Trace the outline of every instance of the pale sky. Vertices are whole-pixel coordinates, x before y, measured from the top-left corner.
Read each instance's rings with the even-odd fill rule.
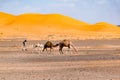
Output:
[[[45,14],[54,13],[62,14],[68,16],[69,16],[78,20],[86,22],[93,24],[97,23],[98,22],[104,22],[102,21],[107,22],[113,24],[120,25],[120,0],[0,0],[0,11],[3,12],[10,13],[16,15],[22,14],[25,13],[41,13]]]

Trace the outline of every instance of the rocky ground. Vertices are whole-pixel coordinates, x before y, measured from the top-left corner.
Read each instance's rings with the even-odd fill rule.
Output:
[[[72,50],[69,52],[67,52],[67,48],[64,48],[64,54],[59,54],[59,53],[56,47],[53,52],[50,53],[49,51],[40,53],[42,52],[40,52],[32,49],[29,49],[29,51],[23,52],[21,49],[21,41],[9,41],[5,40],[7,41],[0,41],[0,80],[120,80],[120,49],[119,51],[120,45],[120,40],[88,40],[82,41],[74,40],[73,42],[78,50],[78,52],[76,53]],[[38,42],[42,43],[42,44],[46,42],[47,41],[30,41],[29,40],[28,45]],[[57,41],[53,41],[53,43],[57,43]]]

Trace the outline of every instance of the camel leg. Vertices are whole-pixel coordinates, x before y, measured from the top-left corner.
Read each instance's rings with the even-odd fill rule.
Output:
[[[40,48],[38,46],[37,50],[39,54],[40,52]]]
[[[45,50],[47,51],[47,47]]]
[[[42,48],[39,48],[39,52],[41,53],[42,52]]]
[[[42,52],[42,48],[40,48],[40,54]]]
[[[70,50],[70,43],[68,46],[68,53]]]
[[[50,52],[54,51],[53,47],[51,47],[50,50]]]
[[[43,48],[42,52],[45,52],[43,51],[47,48]]]
[[[52,49],[53,48],[50,48],[50,54]]]
[[[50,47],[50,54],[52,50],[52,47]]]
[[[23,50],[21,51],[27,51],[27,48],[25,47],[21,49]]]
[[[63,48],[63,46],[60,46],[59,50],[60,54],[64,54],[62,50]]]
[[[60,48],[59,50],[60,54],[63,54],[63,52]]]
[[[73,48],[76,54],[78,52],[74,46],[72,45],[71,45]]]

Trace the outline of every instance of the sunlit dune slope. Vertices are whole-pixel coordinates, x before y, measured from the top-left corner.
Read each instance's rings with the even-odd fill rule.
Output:
[[[84,25],[89,23],[82,22],[78,20],[76,20],[67,16],[66,16],[59,14],[24,14],[16,16],[16,19],[14,23],[17,23],[15,24],[19,23],[26,24],[31,24],[29,23],[36,25],[45,24],[43,25],[47,24],[51,24],[53,25],[57,24],[57,25],[61,23],[62,24],[69,24],[80,25]]]
[[[0,13],[0,25],[8,25],[12,23],[13,23],[13,21],[15,18],[15,16],[13,15],[1,12]]]
[[[32,27],[30,26],[34,27],[33,26],[37,28],[37,30],[39,25],[39,28],[48,28],[63,29],[73,29],[74,27],[74,29],[78,27],[79,26],[88,25],[90,24],[80,21],[76,20],[67,16],[62,15],[58,14],[24,14],[16,16],[16,19],[13,21],[15,22],[10,25],[17,26],[22,26],[20,27],[24,26],[28,27],[26,26]]]
[[[98,23],[91,25],[87,25],[82,27],[81,30],[90,31],[96,31],[99,32],[97,31],[106,32],[113,32],[120,31],[120,27],[117,26],[106,22],[98,22]]]
[[[112,36],[113,38],[120,37],[120,27],[113,25],[109,23],[103,22],[99,22],[95,24],[91,24],[77,20],[73,18],[64,15],[58,14],[37,14],[33,13],[17,15],[13,15],[1,12],[0,13],[0,36],[26,36],[35,37],[33,36],[39,37],[44,35],[45,33],[47,37],[48,36],[51,35],[57,36],[55,35],[59,36],[61,39],[61,36],[64,36],[66,39],[69,35],[70,36],[73,38],[80,38],[84,37],[85,39],[87,36],[87,39],[91,38],[91,36],[95,38],[101,36],[99,37],[104,36],[106,38],[107,36],[111,37]],[[56,38],[58,37],[54,37]]]

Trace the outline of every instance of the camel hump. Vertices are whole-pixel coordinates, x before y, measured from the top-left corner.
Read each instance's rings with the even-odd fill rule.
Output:
[[[69,39],[65,39],[62,41],[71,41]]]
[[[51,41],[47,41],[46,44],[52,44],[52,42]]]
[[[65,39],[61,42],[65,44],[70,44],[70,40],[66,39]]]
[[[47,46],[53,46],[52,42],[50,41],[48,41],[44,44]]]

